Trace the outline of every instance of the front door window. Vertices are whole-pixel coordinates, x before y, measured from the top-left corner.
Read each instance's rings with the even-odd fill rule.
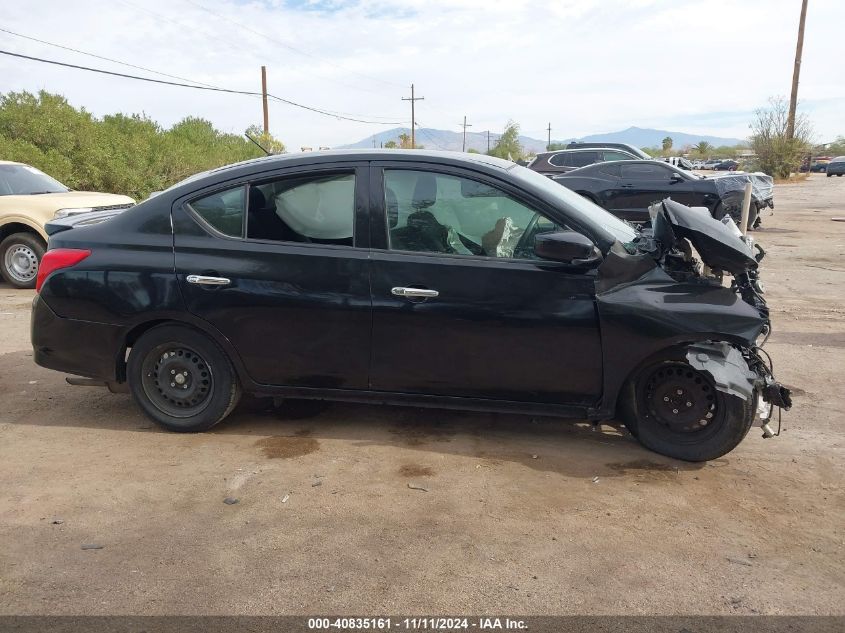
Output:
[[[496,188],[478,181],[462,177],[425,171],[387,169],[385,173],[385,200],[389,226],[388,236],[390,250],[441,253],[459,255],[505,258],[534,258],[533,241],[537,234],[557,230],[561,228],[528,206]]]

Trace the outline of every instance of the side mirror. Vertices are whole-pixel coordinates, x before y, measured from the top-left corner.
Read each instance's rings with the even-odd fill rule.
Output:
[[[534,253],[540,258],[570,264],[582,266],[591,266],[601,261],[601,257],[592,241],[581,234],[573,231],[556,231],[558,232],[541,233],[535,237]]]
[[[681,182],[685,179],[678,173],[673,173],[670,178],[670,182],[674,183]]]

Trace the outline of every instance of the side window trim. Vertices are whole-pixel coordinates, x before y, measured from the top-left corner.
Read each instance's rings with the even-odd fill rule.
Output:
[[[231,240],[243,240],[246,233],[247,197],[248,191],[246,182],[233,184],[227,183],[217,187],[202,190],[201,194],[192,196],[188,199],[184,200],[179,206],[204,229],[216,237]],[[192,203],[217,193],[222,193],[234,190],[238,188],[243,189],[242,208],[241,235],[235,236],[224,233],[215,227],[198,212],[192,205]]]
[[[179,197],[172,203],[172,209],[181,209],[204,229],[215,237],[249,243],[272,244],[305,248],[354,249],[369,249],[370,238],[369,233],[369,204],[365,197],[370,189],[368,176],[370,171],[369,162],[357,160],[357,161],[309,164],[279,169],[272,169],[242,176],[207,186]],[[348,171],[355,175],[355,200],[353,224],[353,246],[302,242],[287,242],[264,239],[247,238],[248,190],[250,183],[263,182],[324,172],[341,172]],[[233,190],[239,187],[244,187],[242,233],[240,237],[228,235],[216,229],[191,207],[190,203],[218,192]]]

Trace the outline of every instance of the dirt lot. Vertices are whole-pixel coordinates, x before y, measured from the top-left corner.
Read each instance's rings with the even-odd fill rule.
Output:
[[[397,408],[293,402],[275,411],[253,401],[210,434],[186,436],[161,432],[137,412],[128,396],[66,385],[62,375],[34,366],[28,344],[30,293],[0,286],[0,582],[0,614],[313,614],[317,613],[724,614],[845,614],[845,515],[843,441],[845,317],[845,225],[829,218],[845,215],[845,180],[814,175],[807,182],[776,187],[777,212],[756,236],[769,252],[764,271],[775,331],[769,344],[777,376],[794,389],[795,403],[779,439],[763,440],[756,428],[733,454],[704,466],[676,462],[645,451],[628,435],[555,420]]]

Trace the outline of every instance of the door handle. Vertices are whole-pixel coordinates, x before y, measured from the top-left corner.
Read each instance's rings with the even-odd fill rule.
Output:
[[[192,284],[214,286],[223,286],[228,285],[231,283],[230,279],[221,277],[199,275],[191,274],[193,275],[188,275],[186,279],[188,283]]]
[[[632,188],[635,186],[632,184],[623,184],[622,183],[621,188]]]
[[[396,296],[418,298],[435,298],[439,296],[439,292],[437,290],[421,288],[407,287],[393,287],[391,293]]]

